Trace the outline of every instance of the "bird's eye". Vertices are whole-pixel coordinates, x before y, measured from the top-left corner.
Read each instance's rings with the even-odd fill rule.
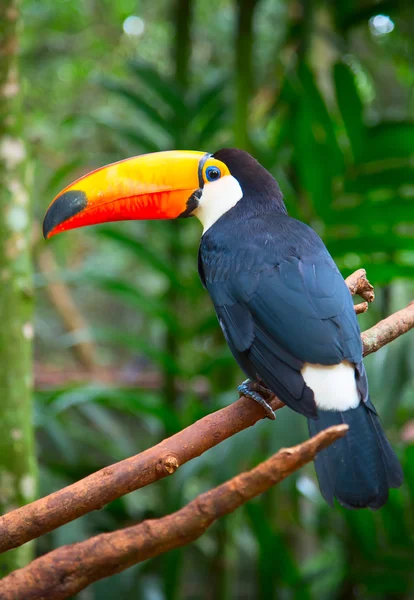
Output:
[[[214,166],[208,166],[205,172],[207,181],[211,182],[216,180],[220,178],[221,176],[221,172],[219,168]]]

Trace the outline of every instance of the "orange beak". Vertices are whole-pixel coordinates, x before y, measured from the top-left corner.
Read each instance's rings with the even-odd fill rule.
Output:
[[[79,179],[65,189],[53,200],[46,213],[43,225],[43,234],[46,239],[58,233],[76,228],[105,222],[127,220],[158,219],[172,219],[181,216],[189,216],[197,204],[197,195],[203,186],[202,171],[204,162],[210,155],[202,152],[182,151],[167,151],[130,158],[99,169]]]

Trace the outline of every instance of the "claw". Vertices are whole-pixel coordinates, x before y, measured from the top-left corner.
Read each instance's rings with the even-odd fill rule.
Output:
[[[250,398],[262,406],[266,414],[266,417],[272,420],[275,420],[275,414],[273,410],[269,404],[268,404],[263,396],[265,395],[269,396],[269,390],[263,386],[256,382],[254,382],[247,378],[242,384],[238,386],[238,391],[241,397],[243,395]]]

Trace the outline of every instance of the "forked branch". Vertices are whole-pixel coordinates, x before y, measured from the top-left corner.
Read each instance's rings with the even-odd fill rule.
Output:
[[[190,426],[142,453],[106,467],[71,485],[36,501],[6,514],[0,518],[0,553],[12,549],[103,506],[119,497],[150,484],[175,472],[179,467],[237,433],[251,426],[265,416],[259,405],[244,396],[236,402],[214,413],[208,415]],[[362,334],[364,355],[374,352],[414,327],[414,302],[405,308],[390,316]],[[361,269],[346,280],[351,292],[373,300],[373,288],[366,279],[365,270]],[[273,395],[268,400],[274,410],[285,406]]]
[[[83,542],[61,547],[37,559],[26,567],[16,571],[0,582],[0,599],[5,600],[58,600],[70,597],[95,581],[119,572],[133,565],[175,548],[188,544],[198,538],[219,518],[234,511],[240,506],[265,491],[314,458],[315,454],[346,433],[348,425],[338,425],[325,430],[309,440],[295,447],[282,450],[252,470],[241,474],[221,485],[199,496],[178,511],[156,520],[148,520],[129,528],[99,535]]]

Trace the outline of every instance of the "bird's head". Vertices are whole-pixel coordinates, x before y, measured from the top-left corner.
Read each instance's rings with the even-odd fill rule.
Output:
[[[169,151],[143,155],[127,159],[98,169],[82,177],[67,187],[55,197],[48,209],[43,224],[43,231],[45,238],[70,229],[112,221],[158,219],[173,219],[181,217],[197,216],[206,230],[214,224],[218,218],[235,206],[244,197],[251,195],[279,198],[282,204],[280,191],[275,180],[254,158],[244,151],[235,149],[223,149],[213,154],[189,151]]]

